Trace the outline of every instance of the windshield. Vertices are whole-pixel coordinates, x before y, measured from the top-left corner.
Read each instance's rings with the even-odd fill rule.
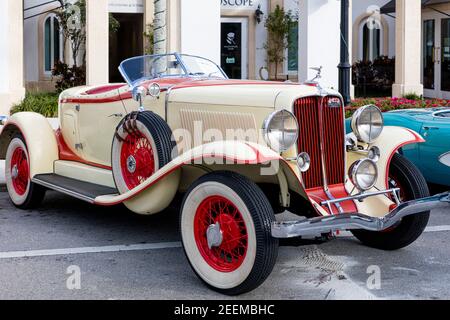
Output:
[[[195,56],[174,54],[168,54],[166,55],[152,55],[136,57],[128,59],[122,62],[119,69],[126,82],[131,86],[135,86],[141,82],[147,80],[166,77],[194,76],[212,78],[228,79],[221,68],[211,61],[207,59]]]

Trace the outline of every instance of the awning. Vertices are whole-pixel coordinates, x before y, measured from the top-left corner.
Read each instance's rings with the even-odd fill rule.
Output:
[[[389,2],[380,9],[380,12],[383,14],[395,13],[396,9],[396,0],[393,0]],[[450,3],[450,1],[446,0],[422,0],[422,6],[424,7],[432,5],[434,5],[442,3]]]

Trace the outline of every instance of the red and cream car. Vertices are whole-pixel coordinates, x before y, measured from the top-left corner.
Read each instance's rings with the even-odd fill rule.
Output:
[[[355,113],[352,123],[354,133],[346,136],[344,126],[344,109],[341,97],[337,92],[323,89],[314,81],[307,84],[229,80],[217,64],[199,57],[177,54],[167,54],[132,58],[121,63],[120,70],[127,83],[69,89],[61,94],[59,108],[60,127],[55,131],[43,116],[33,113],[14,114],[5,122],[0,138],[0,155],[6,162],[6,183],[11,200],[19,208],[27,209],[39,205],[48,188],[100,206],[123,204],[136,214],[149,215],[164,211],[180,193],[185,196],[180,209],[180,231],[185,253],[195,273],[210,287],[225,294],[235,295],[254,289],[269,276],[277,259],[278,239],[330,235],[339,230],[351,230],[365,245],[386,250],[400,249],[414,242],[425,229],[432,209],[450,206],[449,193],[430,197],[425,180],[417,169],[396,151],[404,145],[424,142],[421,136],[410,130],[398,127],[384,127],[382,113],[374,106],[363,107]]]

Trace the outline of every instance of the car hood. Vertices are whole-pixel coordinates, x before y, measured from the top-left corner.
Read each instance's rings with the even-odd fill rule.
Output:
[[[304,96],[316,95],[320,93],[317,88],[312,86],[302,85],[295,83],[274,82],[243,80],[196,80],[192,81],[187,81],[172,87],[169,94],[169,102],[180,102],[198,104],[204,104],[228,106],[249,106],[269,108],[274,108],[278,96],[290,97],[293,99]]]

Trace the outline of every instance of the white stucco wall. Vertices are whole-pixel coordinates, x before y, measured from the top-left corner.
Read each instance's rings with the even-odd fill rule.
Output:
[[[267,55],[264,46],[267,41],[268,34],[266,29],[264,25],[264,21],[260,22],[262,23],[256,25],[255,36],[256,55],[255,60],[255,69],[256,73],[253,78],[260,79],[259,72],[260,69],[267,66]],[[265,17],[269,11],[269,7],[268,0],[262,0],[254,2],[261,5],[261,10],[265,13]]]
[[[352,6],[353,24],[357,23],[357,19],[363,15],[367,15],[369,6],[377,6],[380,8],[389,2],[389,0],[352,0]],[[395,19],[386,15],[382,15],[383,19],[387,22],[389,31],[389,39],[388,41],[389,45],[388,52],[390,57],[395,56]],[[361,47],[362,37],[360,29],[360,25],[358,24],[359,36],[358,34],[359,40],[357,44],[358,46],[358,55],[355,59],[360,60],[362,56]],[[395,16],[395,12],[393,15]]]
[[[220,2],[208,0],[182,0],[180,13],[181,47],[181,52],[187,54],[200,55],[220,64]]]
[[[339,50],[340,46],[340,1],[334,0],[300,0],[299,42],[299,81],[302,82],[313,78],[317,73],[309,68],[323,66],[321,83],[323,87],[338,89],[338,66],[340,58]]]
[[[8,14],[7,16],[8,8],[8,1],[0,1],[0,71],[1,69],[0,76],[0,99],[1,101],[1,96],[7,93],[9,89],[9,82],[8,77],[9,73],[8,62],[8,53],[9,55],[8,46],[8,38],[7,40],[8,32]]]
[[[39,57],[38,52],[38,38],[39,22],[40,16],[39,16],[24,20],[24,34],[25,70],[25,81],[39,81],[39,65],[38,61]],[[47,2],[42,0],[24,0],[24,9],[29,8],[42,3]],[[34,9],[25,11],[25,17],[30,17],[43,11],[44,7]]]

